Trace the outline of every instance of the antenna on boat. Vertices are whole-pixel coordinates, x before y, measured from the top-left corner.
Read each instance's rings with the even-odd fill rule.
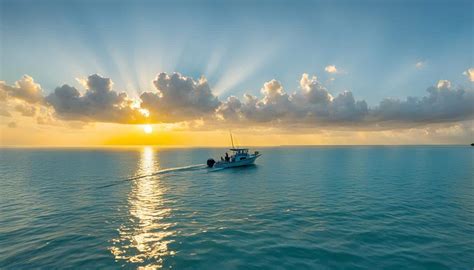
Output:
[[[234,145],[232,134],[230,130],[229,131],[232,145],[232,148],[235,148]]]

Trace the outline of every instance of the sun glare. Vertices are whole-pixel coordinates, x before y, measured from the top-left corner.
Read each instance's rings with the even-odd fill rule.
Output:
[[[143,129],[145,133],[149,134],[152,133],[153,129],[151,125],[144,125]]]

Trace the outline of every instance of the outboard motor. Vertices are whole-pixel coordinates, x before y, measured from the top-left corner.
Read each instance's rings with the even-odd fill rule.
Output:
[[[212,168],[215,163],[216,163],[214,159],[211,158],[207,160],[207,166],[211,168]]]

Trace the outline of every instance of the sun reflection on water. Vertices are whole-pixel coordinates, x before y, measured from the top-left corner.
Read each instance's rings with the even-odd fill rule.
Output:
[[[133,182],[128,198],[129,221],[121,225],[118,230],[119,234],[118,238],[112,240],[112,244],[111,251],[117,261],[123,260],[132,263],[136,263],[142,269],[157,269],[162,267],[163,263],[163,257],[173,255],[173,251],[169,250],[168,245],[173,241],[169,239],[175,233],[172,229],[174,224],[165,222],[164,219],[170,215],[171,209],[166,206],[163,201],[163,196],[165,189],[157,175],[147,177],[138,179]],[[150,175],[159,170],[159,164],[153,148],[145,147],[142,152],[136,175]]]

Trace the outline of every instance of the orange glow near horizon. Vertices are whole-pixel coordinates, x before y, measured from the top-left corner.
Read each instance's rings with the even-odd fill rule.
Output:
[[[15,128],[2,128],[0,132],[0,146],[51,147],[124,146],[132,146],[145,145],[169,147],[213,147],[226,147],[230,145],[230,140],[228,130],[194,130],[183,124],[168,124],[136,125],[95,123],[68,125],[61,123],[57,125],[38,125],[34,119],[24,117]],[[445,127],[440,126],[406,129],[377,131],[335,130],[299,130],[285,131],[269,128],[251,128],[233,129],[235,145],[246,146],[312,145],[379,145],[387,144],[391,145],[404,144],[459,144],[459,142],[470,143],[471,137],[465,134],[462,127],[458,125]]]

